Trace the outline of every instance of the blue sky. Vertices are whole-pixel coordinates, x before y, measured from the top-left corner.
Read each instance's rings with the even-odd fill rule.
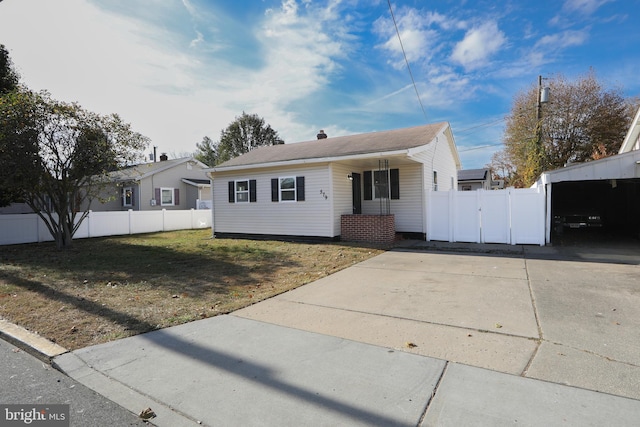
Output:
[[[158,150],[177,157],[194,151],[205,134],[216,141],[223,129],[244,111],[262,116],[288,144],[313,139],[320,128],[332,136],[400,128],[442,121],[450,121],[464,169],[483,167],[500,146],[504,123],[515,94],[537,83],[538,75],[577,78],[593,68],[606,87],[621,87],[625,96],[640,96],[640,24],[640,0],[438,1],[399,0],[391,3],[415,83],[414,87],[403,56],[387,1],[335,0],[221,0],[5,0],[0,2],[0,43],[5,44],[24,83],[34,90],[47,89],[58,100],[79,102],[83,107],[102,114],[117,112],[139,132],[151,138]]]

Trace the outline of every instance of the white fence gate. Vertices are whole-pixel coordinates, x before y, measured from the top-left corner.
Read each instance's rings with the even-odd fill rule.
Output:
[[[163,209],[151,211],[119,211],[99,212],[89,211],[89,216],[84,220],[75,234],[73,239],[118,235],[123,235],[187,229],[211,228],[211,210],[169,210]],[[35,214],[6,214],[0,216],[0,245],[3,245],[52,241],[53,239],[42,219]]]
[[[427,195],[427,240],[459,242],[519,244],[545,244],[545,193],[540,189],[516,189],[511,188],[503,190],[491,190],[435,192],[429,191]]]

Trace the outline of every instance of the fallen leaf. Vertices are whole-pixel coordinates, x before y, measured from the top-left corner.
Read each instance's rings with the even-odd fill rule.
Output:
[[[146,420],[151,419],[156,417],[156,415],[154,411],[150,408],[147,408],[143,410],[139,415],[140,418]]]
[[[417,345],[411,342],[406,342],[405,345],[405,347],[409,348],[413,348],[417,347]]]
[[[498,323],[496,323],[495,326],[497,328],[502,328],[502,325]]]

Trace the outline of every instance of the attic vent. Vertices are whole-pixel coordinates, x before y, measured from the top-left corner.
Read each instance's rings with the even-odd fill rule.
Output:
[[[324,130],[320,130],[318,134],[317,133],[317,138],[318,140],[325,139],[328,137]]]

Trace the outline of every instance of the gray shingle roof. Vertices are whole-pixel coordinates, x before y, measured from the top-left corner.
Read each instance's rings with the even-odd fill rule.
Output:
[[[193,159],[185,157],[186,158],[173,159],[162,161],[139,164],[128,167],[115,171],[109,173],[109,179],[116,181],[122,181],[137,180],[155,173],[186,162]],[[202,167],[207,165],[201,164]]]
[[[216,166],[215,170],[231,167],[255,165],[278,162],[341,157],[381,152],[389,152],[414,148],[426,145],[432,142],[436,136],[449,123],[443,122],[401,129],[336,137],[330,136],[326,139],[261,147]]]
[[[488,172],[489,174],[489,169],[480,169],[458,170],[458,181],[474,181],[485,180],[487,177]]]

